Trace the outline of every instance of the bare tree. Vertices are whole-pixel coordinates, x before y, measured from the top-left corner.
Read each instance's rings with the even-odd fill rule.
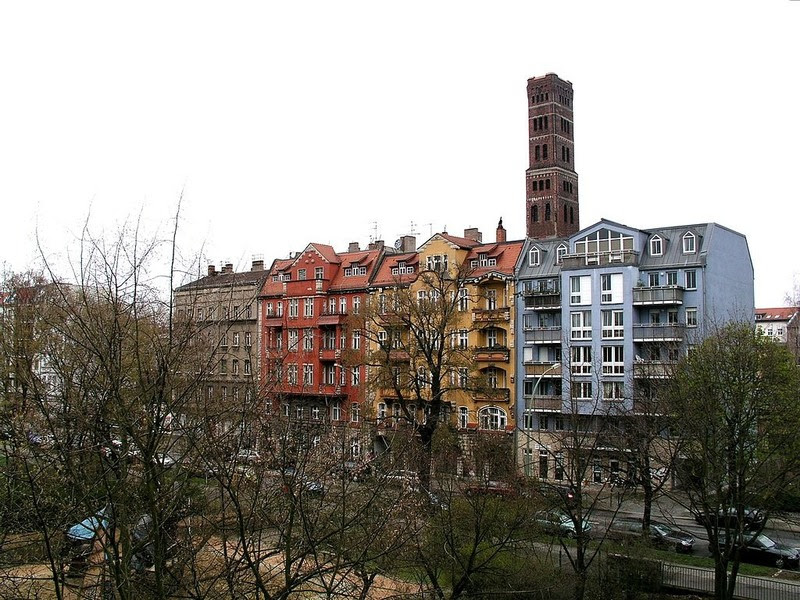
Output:
[[[776,507],[778,494],[800,474],[800,444],[796,434],[800,416],[797,400],[800,383],[800,374],[791,354],[785,348],[770,341],[757,333],[750,323],[732,323],[719,328],[692,351],[678,367],[669,396],[671,412],[676,415],[674,426],[684,442],[679,470],[693,512],[699,515],[705,524],[715,565],[715,597],[732,598],[738,572],[742,545],[758,532],[748,532],[749,511],[756,506],[768,512]]]

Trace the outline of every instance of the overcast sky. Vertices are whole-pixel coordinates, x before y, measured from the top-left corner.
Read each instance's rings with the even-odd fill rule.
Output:
[[[527,128],[526,79],[552,71],[574,84],[575,166],[580,178],[581,226],[604,218],[641,228],[715,221],[747,236],[754,264],[757,306],[781,305],[800,273],[797,256],[800,137],[800,0],[630,2],[564,1],[493,2],[364,2],[7,2],[0,5],[0,198],[3,222],[0,259],[7,269],[22,270],[34,263],[36,230],[50,259],[62,258],[88,215],[95,231],[112,231],[124,220],[142,213],[147,226],[166,233],[179,196],[183,192],[179,242],[183,255],[248,268],[254,253],[270,261],[319,241],[344,251],[349,241],[394,240],[415,230],[421,243],[433,232],[478,227],[490,240],[501,216],[511,239],[524,237]]]

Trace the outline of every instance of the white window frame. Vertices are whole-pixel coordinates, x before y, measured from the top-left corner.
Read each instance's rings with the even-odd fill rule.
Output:
[[[696,253],[696,236],[692,232],[688,232],[683,235],[682,240],[682,246],[683,254],[692,254]]]
[[[685,286],[684,286],[686,290],[697,290],[697,270],[691,269],[684,271]]]
[[[528,266],[531,267],[539,266],[540,262],[540,250],[536,247],[531,247],[529,251],[528,260]]]
[[[624,375],[624,346],[620,345],[604,345],[602,348],[602,373],[605,375]]]
[[[575,311],[571,312],[570,323],[570,339],[575,340],[587,340],[592,338],[592,325],[591,310],[586,310],[582,311]]]
[[[662,238],[658,235],[654,235],[650,240],[650,252],[651,256],[662,256],[663,252],[663,242]]]

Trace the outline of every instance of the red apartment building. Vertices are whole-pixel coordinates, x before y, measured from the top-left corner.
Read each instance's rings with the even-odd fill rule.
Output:
[[[295,256],[274,262],[262,290],[260,301],[262,336],[261,374],[262,392],[274,397],[273,411],[288,417],[313,423],[326,421],[358,427],[362,419],[364,366],[347,366],[342,359],[346,351],[363,352],[364,342],[360,331],[350,331],[348,317],[359,312],[365,306],[368,284],[378,268],[383,252],[382,243],[376,242],[367,250],[359,250],[357,244],[351,244],[348,252],[337,253],[328,245],[312,243]]]

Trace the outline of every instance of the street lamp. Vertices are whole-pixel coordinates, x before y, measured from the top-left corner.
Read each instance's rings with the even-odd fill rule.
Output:
[[[561,368],[561,362],[556,362],[546,369],[539,375],[534,384],[530,400],[535,404],[535,399],[540,384],[544,376],[553,371]],[[530,462],[525,462],[530,460],[530,451],[531,435],[525,430],[526,442],[525,455],[523,458],[523,471],[526,476],[530,476],[529,469]],[[529,405],[529,399],[525,398],[525,405],[522,417],[522,424],[526,423],[528,415],[533,407]],[[516,429],[521,430],[519,421]],[[517,442],[516,447],[520,446]]]

